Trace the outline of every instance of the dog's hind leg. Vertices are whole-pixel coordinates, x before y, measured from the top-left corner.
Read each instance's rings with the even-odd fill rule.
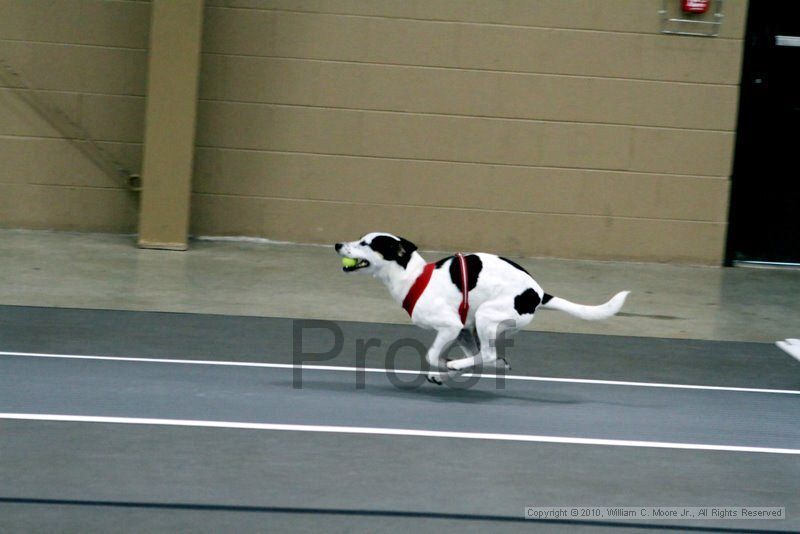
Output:
[[[480,343],[477,336],[477,332],[474,328],[470,329],[466,328],[461,330],[456,341],[463,351],[465,356],[476,356],[480,351]]]
[[[458,338],[461,329],[460,324],[456,326],[442,327],[437,330],[437,334],[435,339],[425,356],[429,366],[429,371],[427,377],[427,381],[441,385],[442,381],[439,375],[436,371],[440,369],[440,359],[441,355],[446,348]]]
[[[478,358],[481,348],[476,328],[471,329],[463,329],[458,336],[457,342],[462,349],[465,357],[473,357],[476,365],[481,361],[482,363],[482,358]],[[510,370],[510,366],[504,358],[498,358],[493,365],[489,362],[488,366],[495,368],[501,368],[506,370]]]
[[[483,303],[476,312],[475,317],[475,322],[476,330],[480,344],[480,353],[472,356],[447,362],[447,367],[452,370],[460,371],[477,365],[480,363],[490,363],[496,361],[496,351],[494,346],[494,342],[498,326],[507,316],[507,306],[504,306],[502,302],[494,301]]]
[[[474,356],[448,362],[447,367],[453,370],[462,370],[479,365],[483,366],[487,365],[498,366],[499,362],[504,367],[509,368],[505,360],[498,362],[496,341],[498,336],[504,332],[513,333],[527,324],[532,318],[532,314],[528,317],[519,315],[513,306],[513,302],[506,298],[502,298],[491,302],[484,303],[475,314],[476,329],[480,345],[480,354]]]

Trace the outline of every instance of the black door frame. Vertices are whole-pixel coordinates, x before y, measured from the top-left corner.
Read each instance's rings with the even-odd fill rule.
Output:
[[[770,51],[770,46],[774,46],[775,32],[769,30],[769,22],[775,22],[767,17],[769,6],[773,9],[772,14],[779,15],[784,11],[780,7],[782,2],[767,3],[762,0],[749,0],[743,53],[734,155],[729,202],[728,222],[724,262],[724,266],[733,266],[737,261],[737,245],[748,230],[745,214],[751,210],[746,193],[746,180],[752,180],[750,160],[753,156],[753,149],[751,145],[755,136],[762,135],[755,126],[754,115],[761,110],[757,98],[763,98],[759,77],[764,70]],[[745,258],[745,262],[758,263],[771,263],[773,262]],[[768,44],[771,39],[773,44]]]

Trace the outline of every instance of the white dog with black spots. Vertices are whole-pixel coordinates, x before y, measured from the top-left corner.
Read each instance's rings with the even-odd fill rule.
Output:
[[[501,334],[511,335],[530,323],[537,308],[559,310],[584,320],[602,320],[614,315],[622,308],[629,291],[619,292],[606,303],[596,306],[581,305],[545,293],[527,271],[512,261],[493,254],[475,253],[463,255],[463,263],[456,255],[443,258],[427,269],[427,286],[418,281],[428,265],[411,241],[386,233],[369,233],[357,241],[338,243],[334,246],[339,255],[356,261],[355,265],[343,267],[344,272],[362,272],[371,274],[385,284],[394,300],[409,311],[413,323],[423,328],[436,330],[436,337],[425,356],[430,368],[427,380],[441,385],[440,370],[459,372],[477,366],[498,365],[495,339]],[[442,362],[441,355],[453,342],[457,342],[465,353],[463,358]],[[464,299],[464,279],[466,279],[469,308],[463,323],[458,309]],[[466,264],[466,277],[461,269],[461,263]],[[409,292],[415,295],[409,307]],[[501,359],[500,364],[507,367],[507,363]]]

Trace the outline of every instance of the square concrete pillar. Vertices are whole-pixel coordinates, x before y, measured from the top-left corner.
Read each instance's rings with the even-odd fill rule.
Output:
[[[195,137],[203,12],[203,0],[154,0],[152,4],[143,162],[141,199],[138,242],[140,247],[176,250],[186,250],[188,246],[188,234]]]

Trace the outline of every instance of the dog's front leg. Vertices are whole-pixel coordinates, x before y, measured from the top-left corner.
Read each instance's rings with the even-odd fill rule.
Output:
[[[438,370],[441,368],[440,363],[440,358],[442,353],[458,336],[461,330],[460,325],[453,327],[446,327],[438,329],[436,337],[428,351],[426,357],[429,367],[429,371],[427,377],[427,381],[441,385],[442,383]]]

